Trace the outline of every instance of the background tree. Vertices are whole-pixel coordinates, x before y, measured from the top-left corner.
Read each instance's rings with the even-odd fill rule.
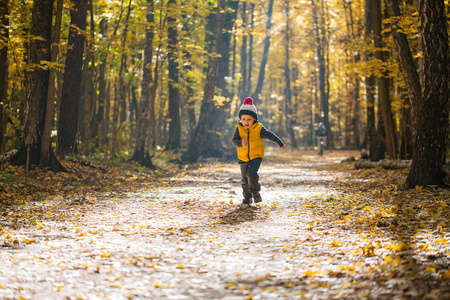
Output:
[[[8,54],[9,32],[9,1],[0,1],[0,154],[3,154],[5,151],[6,136],[5,136],[7,117],[6,111],[7,107],[8,95]]]
[[[58,0],[56,3],[56,7],[55,24],[53,28],[52,47],[50,59],[49,78],[48,90],[47,94],[44,126],[42,135],[41,150],[41,161],[44,165],[48,165],[50,160],[51,144],[51,132],[53,127],[54,119],[54,107],[56,100],[56,65],[57,59],[59,51],[60,35],[61,31],[61,25],[63,6],[63,0]]]
[[[196,162],[205,149],[204,150],[208,128],[209,130],[210,120],[214,107],[214,92],[217,80],[220,57],[217,55],[220,50],[222,38],[222,29],[224,24],[225,14],[222,10],[225,8],[226,0],[219,0],[217,10],[213,13],[217,13],[216,21],[216,25],[212,27],[215,28],[213,42],[211,50],[211,55],[208,68],[207,77],[204,89],[204,93],[199,120],[195,131],[187,150],[183,155],[183,161],[192,162]]]
[[[139,107],[136,141],[134,153],[132,159],[144,166],[149,167],[153,167],[150,154],[150,100],[151,96],[152,72],[153,45],[154,33],[154,0],[147,0],[147,13],[146,18],[147,22],[146,31],[146,36],[144,48],[143,78],[142,83],[142,92]]]
[[[33,2],[32,17],[30,27],[30,33],[31,39],[29,45],[28,60],[29,70],[26,75],[27,112],[24,130],[24,143],[16,154],[12,159],[13,164],[29,166],[30,164],[46,166],[56,171],[65,170],[57,160],[52,151],[50,151],[50,158],[48,162],[41,162],[41,144],[46,112],[46,106],[49,78],[49,71],[46,65],[50,62],[51,50],[51,40],[53,8],[53,1],[43,0],[38,0]]]
[[[79,112],[81,88],[81,84],[85,37],[84,32],[86,29],[87,7],[88,0],[73,0],[74,6],[71,10],[71,26],[69,30],[69,34],[67,56],[65,65],[64,78],[58,122],[58,133],[57,154],[62,155],[75,152]]]
[[[170,120],[168,125],[169,125],[167,149],[177,149],[181,147],[181,132],[180,109],[179,79],[178,64],[178,37],[177,24],[175,16],[178,12],[176,6],[176,0],[168,0],[168,17],[167,21],[169,25],[168,30],[168,63],[169,91],[168,98],[169,96],[168,106],[169,114],[168,116]]]

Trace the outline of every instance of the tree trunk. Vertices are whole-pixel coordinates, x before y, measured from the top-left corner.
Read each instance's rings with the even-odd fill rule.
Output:
[[[190,136],[196,124],[195,107],[194,91],[193,87],[194,81],[190,74],[192,70],[192,66],[191,59],[192,56],[189,51],[184,50],[184,55],[183,53],[184,58],[187,62],[184,67],[186,76],[185,80],[186,82],[186,103],[184,108],[186,111],[188,123],[188,136]]]
[[[168,0],[168,13],[169,15],[167,19],[168,26],[168,55],[169,99],[168,103],[169,117],[169,135],[166,147],[168,149],[179,149],[181,146],[181,130],[180,107],[179,79],[178,62],[178,47],[177,49],[178,40],[177,35],[178,35],[176,19],[175,17],[177,1],[175,0]]]
[[[8,100],[8,53],[9,31],[9,0],[0,1],[0,37],[2,37],[2,46],[0,50],[0,154],[4,153],[6,149],[6,141],[5,137],[6,137],[7,116],[6,111]]]
[[[250,28],[251,28],[248,35],[249,35],[248,59],[248,71],[246,89],[246,95],[250,95],[251,94],[252,86],[252,80],[253,60],[253,40],[254,24],[254,20],[255,16],[254,15],[255,3],[252,1],[250,4],[251,9],[250,14]]]
[[[94,108],[94,100],[95,96],[94,89],[94,73],[95,69],[94,42],[95,38],[94,37],[95,27],[93,7],[92,2],[94,0],[89,0],[90,22],[90,38],[87,44],[86,57],[86,62],[85,66],[87,66],[85,72],[86,76],[84,110],[84,135],[83,142],[84,140],[83,154],[87,157],[90,153],[90,147],[92,131],[92,126],[95,109]]]
[[[42,137],[41,150],[41,163],[45,164],[45,165],[49,164],[50,159],[51,143],[51,132],[53,127],[54,117],[54,105],[56,97],[55,91],[56,89],[55,83],[56,77],[56,67],[52,66],[49,70],[49,83],[46,104],[45,119]],[[51,60],[50,62],[56,64],[58,56],[59,50],[60,37],[61,29],[61,25],[63,6],[63,0],[59,0],[55,3],[57,3],[54,29],[53,30]]]
[[[376,122],[375,115],[375,100],[374,93],[376,82],[375,75],[366,76],[366,84],[367,106],[366,110],[367,118],[367,139],[369,151],[369,159],[373,161],[377,161],[385,157],[379,157],[380,152],[380,142],[378,138]],[[365,0],[365,38],[367,43],[371,38],[372,27],[371,4],[371,0]],[[364,58],[366,62],[371,59],[371,55],[367,53]]]
[[[53,6],[53,1],[49,0],[37,0],[33,2],[32,17],[30,27],[30,35],[38,38],[31,40],[29,45],[28,60],[29,66],[32,66],[26,74],[26,79],[27,115],[24,129],[25,143],[11,160],[11,163],[17,165],[25,165],[27,170],[29,165],[41,165],[44,167],[49,167],[54,171],[64,171],[65,169],[58,161],[51,150],[48,164],[41,163],[41,139],[44,127],[49,78],[49,70],[43,63],[49,62],[51,58],[51,37]]]
[[[74,153],[76,150],[76,137],[79,113],[80,99],[84,45],[85,38],[83,33],[78,30],[85,31],[86,27],[87,11],[87,4],[88,0],[73,0],[74,7],[71,11],[71,26],[69,30],[69,34],[68,47],[61,100],[60,111],[58,121],[58,140],[57,151],[59,155]]]
[[[290,14],[289,0],[286,0],[285,5],[285,16],[286,20],[285,35],[285,66],[284,75],[286,83],[285,84],[285,104],[286,130],[290,137],[291,143],[292,148],[297,149],[297,142],[295,137],[295,133],[293,127],[295,123],[293,110],[292,107],[291,81],[290,76],[290,33],[289,12]]]
[[[327,132],[328,142],[331,143],[330,139],[331,129],[329,123],[328,113],[329,107],[328,98],[325,91],[325,80],[326,82],[325,73],[325,66],[324,49],[321,37],[324,33],[322,29],[321,31],[322,25],[319,24],[315,0],[311,0],[313,17],[313,23],[314,21],[316,40],[317,58],[319,66],[319,83],[321,115],[324,126],[327,128]]]
[[[241,82],[240,89],[239,98],[244,99],[247,95],[247,77],[248,67],[247,69],[248,64],[247,55],[248,51],[247,38],[247,0],[243,0],[242,3],[242,12],[241,10],[243,32],[242,36],[241,55],[240,71],[241,75]]]
[[[351,123],[354,137],[353,142],[356,149],[360,149],[361,145],[361,136],[360,129],[361,125],[360,110],[359,90],[360,80],[358,72],[355,72],[350,78],[352,86],[349,90],[350,92],[350,98],[352,110]],[[352,3],[345,0],[343,0],[344,9],[347,10],[348,8],[348,14],[346,11],[346,16],[350,17],[347,19],[346,17],[348,30],[350,34],[352,42],[353,40],[354,42],[357,38],[355,33],[353,16]],[[360,61],[360,53],[352,54],[350,59],[352,64],[357,65]]]
[[[154,0],[147,0],[148,5],[146,17],[147,23],[144,51],[144,60],[142,84],[142,88],[141,99],[139,105],[139,112],[137,128],[137,134],[134,153],[132,159],[142,165],[153,169],[153,166],[149,152],[150,152],[150,141],[149,137],[150,131],[150,87],[152,83],[152,65],[153,47],[154,31],[153,27],[154,23]]]
[[[98,92],[98,107],[95,124],[93,130],[97,135],[97,143],[99,148],[103,148],[103,146],[107,144],[106,137],[106,122],[105,118],[106,102],[106,72],[108,51],[102,51],[99,56],[99,61]],[[107,19],[101,19],[99,26],[101,36],[106,36],[107,28]]]
[[[392,159],[397,158],[397,141],[396,132],[391,109],[389,97],[389,92],[388,75],[384,74],[383,76],[377,78],[378,92],[378,97],[381,104],[383,122],[385,131],[385,138],[388,156]],[[380,0],[372,0],[372,7],[374,43],[377,50],[375,55],[378,60],[383,63],[386,61],[384,55],[382,48],[383,47],[381,35],[382,30],[382,26],[381,5]]]
[[[257,103],[259,102],[259,98],[262,92],[264,80],[265,78],[265,70],[268,58],[270,45],[270,32],[272,24],[272,14],[273,10],[274,0],[270,0],[269,3],[267,18],[266,29],[266,35],[264,39],[264,47],[263,54],[259,71],[259,73],[257,85],[255,91],[252,95],[252,97]]]
[[[214,108],[214,104],[213,100],[214,96],[214,92],[217,81],[220,58],[215,54],[220,52],[222,37],[222,29],[224,24],[225,14],[222,12],[225,7],[226,0],[218,0],[218,7],[216,11],[211,13],[217,13],[215,31],[211,53],[214,55],[211,55],[209,65],[200,115],[200,117],[196,129],[187,150],[183,155],[182,160],[188,162],[196,162],[204,151],[208,129],[210,124],[210,119]]]
[[[217,83],[217,87],[221,92],[221,96],[225,98],[223,105],[217,108],[215,106],[210,126],[211,130],[208,132],[207,147],[204,154],[209,157],[223,157],[224,145],[223,147],[224,137],[228,142],[229,135],[225,134],[227,130],[227,126],[226,122],[229,115],[229,111],[231,106],[231,95],[228,89],[226,78],[229,77],[230,71],[230,58],[231,36],[231,32],[236,21],[239,1],[227,1],[227,7],[224,26],[224,30],[222,34],[222,41],[220,49],[221,58],[220,59]]]
[[[448,118],[449,114],[449,57],[449,51],[447,25],[444,0],[419,0],[419,18],[422,30],[420,42],[423,50],[423,74],[422,99],[413,98],[412,112],[414,133],[413,154],[411,169],[406,181],[406,185],[409,189],[418,186],[444,186],[445,173],[441,170],[446,161],[446,146],[449,128]],[[413,88],[408,85],[408,89]]]

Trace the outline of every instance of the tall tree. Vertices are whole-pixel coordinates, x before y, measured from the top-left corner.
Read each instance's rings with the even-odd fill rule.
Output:
[[[392,113],[389,95],[389,85],[387,71],[383,71],[383,75],[377,77],[378,94],[378,98],[381,105],[381,110],[385,132],[385,136],[386,148],[388,156],[393,159],[397,158],[397,140],[395,126]],[[375,55],[378,61],[384,64],[386,63],[385,54],[383,50],[382,35],[382,23],[381,4],[380,0],[372,0],[372,20],[374,40],[376,51]]]
[[[212,13],[217,14],[215,30],[211,49],[211,53],[207,75],[199,120],[195,131],[187,150],[182,156],[182,160],[188,162],[196,162],[204,151],[208,129],[209,129],[211,116],[214,109],[214,91],[216,86],[220,59],[217,55],[220,51],[222,39],[222,32],[225,16],[224,10],[227,0],[218,0],[218,7]]]
[[[150,155],[150,108],[151,89],[152,79],[152,66],[153,50],[154,28],[154,0],[147,0],[147,11],[146,15],[147,25],[145,32],[144,57],[142,87],[141,99],[139,105],[139,112],[138,119],[136,140],[134,152],[132,159],[142,165],[148,167],[153,167],[152,161]]]
[[[51,39],[53,8],[53,1],[49,0],[35,0],[33,3],[32,15],[30,27],[30,34],[33,38],[31,39],[29,44],[28,61],[29,69],[26,73],[26,87],[27,111],[26,120],[24,126],[24,143],[11,161],[14,164],[25,165],[27,169],[29,165],[41,165],[45,167],[49,167],[55,171],[61,171],[66,169],[59,163],[52,150],[50,153],[50,158],[48,162],[41,162],[41,146],[45,117],[49,78],[49,71],[46,65],[51,60]]]
[[[248,76],[247,74],[248,70],[248,30],[247,23],[248,25],[247,8],[247,0],[243,0],[241,9],[242,25],[242,43],[241,47],[240,68],[241,78],[240,83],[241,81],[239,97],[242,99],[246,97],[247,90]]]
[[[351,110],[352,115],[350,120],[353,133],[353,143],[357,150],[360,148],[361,140],[361,136],[360,129],[361,125],[359,92],[360,90],[360,79],[357,71],[353,74],[349,75],[352,86],[349,89],[350,98],[351,104],[352,109]],[[355,42],[358,37],[355,32],[355,27],[353,15],[352,2],[345,0],[343,0],[343,5],[346,12],[345,14],[348,31],[350,35],[351,41]],[[354,65],[358,64],[360,60],[360,56],[359,52],[355,51],[350,51],[355,54],[350,54],[350,62]]]
[[[68,46],[61,100],[58,121],[58,136],[57,151],[59,155],[69,154],[75,152],[76,140],[80,101],[83,58],[86,25],[88,0],[73,0],[74,6],[71,10],[71,25],[69,32]]]
[[[449,77],[449,51],[447,25],[444,0],[418,0],[419,21],[422,32],[420,43],[423,53],[422,83],[420,83],[418,72],[411,54],[406,36],[397,27],[397,19],[400,15],[398,0],[386,0],[389,14],[392,18],[393,34],[398,59],[408,90],[408,94],[412,104],[413,144],[413,156],[411,168],[405,184],[409,189],[418,186],[444,186],[444,174],[442,168],[446,160],[446,148],[449,125],[448,121],[449,115],[449,89],[448,85]]]
[[[177,0],[168,0],[168,16],[167,20],[168,24],[168,55],[169,99],[168,103],[169,115],[169,132],[168,141],[166,147],[168,149],[178,149],[181,145],[181,129],[180,104],[179,81],[178,58],[178,41],[177,20],[175,16],[176,12]]]
[[[53,127],[54,117],[54,107],[56,96],[55,90],[56,90],[55,84],[56,76],[56,68],[52,65],[56,65],[59,49],[61,26],[62,15],[63,9],[63,0],[58,0],[57,2],[55,20],[55,24],[53,28],[53,37],[51,54],[50,63],[51,61],[51,66],[49,70],[49,83],[46,104],[45,119],[42,137],[41,150],[41,163],[48,164],[50,159],[51,141],[51,132]]]
[[[205,151],[205,155],[212,157],[223,157],[223,143],[225,139],[228,140],[228,137],[225,133],[227,129],[227,119],[229,116],[229,112],[231,105],[231,101],[232,95],[228,87],[226,79],[230,74],[230,60],[231,38],[231,33],[235,23],[237,16],[239,1],[235,0],[231,0],[227,2],[227,7],[225,19],[224,28],[222,35],[222,41],[220,49],[220,59],[217,83],[217,88],[220,89],[221,96],[224,98],[223,105],[219,107],[214,107],[213,117],[211,119],[210,129],[208,132],[207,149]]]
[[[83,125],[84,131],[83,139],[84,145],[83,150],[83,154],[87,156],[89,155],[91,148],[90,144],[91,140],[92,132],[92,122],[94,118],[95,106],[95,100],[94,102],[95,95],[94,91],[95,91],[94,73],[95,65],[95,51],[94,47],[95,35],[95,23],[93,7],[93,0],[89,0],[90,22],[90,26],[89,30],[90,34],[86,47],[85,71],[85,88],[84,115]]]
[[[374,74],[366,75],[365,83],[366,85],[367,106],[366,110],[367,118],[367,141],[369,148],[369,158],[373,161],[377,161],[384,158],[384,154],[385,150],[383,147],[381,150],[381,143],[378,137],[376,122],[375,103],[375,92],[376,80]],[[365,35],[366,43],[369,44],[372,38],[372,14],[371,7],[372,9],[371,0],[365,0]],[[366,51],[364,59],[367,62],[374,56]]]
[[[322,24],[319,24],[318,15],[315,0],[311,0],[313,18],[315,34],[316,38],[316,47],[317,57],[319,68],[319,83],[320,99],[321,115],[323,119],[323,123],[327,129],[327,133],[329,144],[331,143],[330,134],[331,134],[331,130],[329,122],[329,107],[328,98],[326,92],[326,72],[324,48],[323,44],[322,39],[324,32]]]
[[[97,145],[101,148],[107,143],[106,136],[107,138],[106,129],[106,121],[105,114],[106,108],[107,88],[106,75],[108,51],[101,51],[99,57],[99,63],[98,70],[99,68],[98,82],[98,107],[95,120],[94,125],[93,131],[97,134]],[[107,29],[107,18],[102,18],[99,24],[100,35],[105,38]]]
[[[126,72],[127,64],[127,59],[128,55],[126,52],[126,44],[128,36],[128,31],[129,21],[131,13],[132,7],[132,0],[129,0],[127,9],[127,13],[124,21],[125,25],[121,35],[120,58],[120,62],[119,71],[116,78],[117,82],[115,86],[115,100],[113,105],[112,128],[113,131],[111,140],[110,141],[111,152],[114,156],[119,149],[118,142],[118,138],[119,132],[123,124],[125,123],[127,115],[127,97],[125,81],[125,77],[124,73]],[[116,31],[120,23],[118,19],[116,26]]]
[[[245,91],[246,96],[250,95],[251,93],[252,87],[253,55],[253,44],[255,24],[255,16],[254,12],[255,8],[255,2],[251,0],[250,7],[250,30],[248,34],[249,36],[248,57],[248,72],[247,76],[246,93]]]
[[[284,69],[285,87],[285,96],[286,126],[286,130],[290,137],[292,147],[295,149],[297,148],[297,144],[293,127],[295,123],[294,116],[295,116],[292,105],[292,100],[290,71],[290,24],[289,20],[290,16],[290,0],[285,0],[285,17],[286,21],[285,30],[285,65]]]
[[[261,63],[259,70],[257,85],[255,91],[252,95],[252,98],[257,102],[259,102],[259,97],[262,92],[265,75],[266,66],[269,54],[271,29],[272,25],[272,16],[273,10],[274,0],[269,0],[269,4],[268,9],[266,27],[266,35],[264,39],[264,48]]]
[[[6,127],[7,124],[6,119],[7,119],[6,112],[8,100],[8,94],[7,96],[8,86],[8,54],[9,32],[9,0],[0,1],[0,154],[3,154],[5,150],[5,141]]]

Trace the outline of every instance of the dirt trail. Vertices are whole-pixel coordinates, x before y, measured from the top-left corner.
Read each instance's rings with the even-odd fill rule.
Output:
[[[382,283],[374,281],[371,275],[381,258],[361,255],[370,234],[345,230],[342,224],[323,223],[326,216],[315,214],[313,203],[337,197],[342,191],[336,183],[348,180],[351,164],[339,164],[342,156],[330,154],[318,159],[311,153],[304,157],[292,157],[277,161],[265,160],[260,172],[264,204],[251,208],[239,210],[241,195],[238,165],[221,163],[209,164],[165,180],[158,185],[127,193],[111,194],[100,199],[88,199],[86,205],[76,205],[58,221],[39,223],[40,229],[22,229],[18,234],[21,241],[33,241],[0,250],[0,299],[134,299],[356,299],[365,298],[388,299],[405,297],[405,289],[411,298],[420,293],[414,289],[414,280],[387,278]],[[42,204],[44,209],[50,210],[55,199]]]

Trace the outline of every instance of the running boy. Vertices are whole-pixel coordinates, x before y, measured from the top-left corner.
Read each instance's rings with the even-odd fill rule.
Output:
[[[240,108],[239,113],[239,121],[232,140],[233,145],[237,148],[237,154],[240,166],[241,174],[241,181],[244,199],[241,205],[250,205],[253,197],[255,203],[261,202],[259,178],[258,172],[264,155],[264,143],[263,138],[266,138],[278,144],[284,151],[285,147],[284,142],[272,132],[264,127],[258,120],[257,110],[253,103],[253,98],[247,97]]]

